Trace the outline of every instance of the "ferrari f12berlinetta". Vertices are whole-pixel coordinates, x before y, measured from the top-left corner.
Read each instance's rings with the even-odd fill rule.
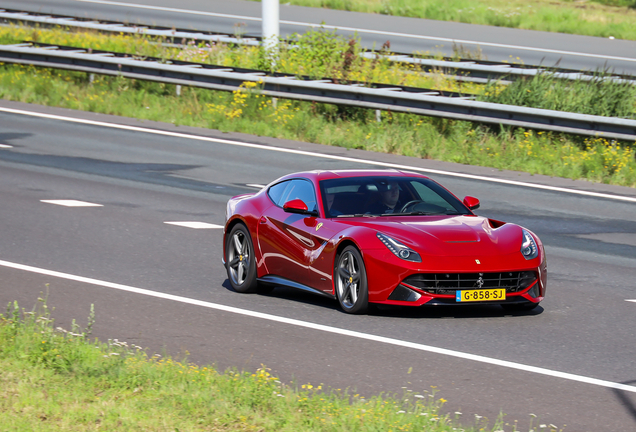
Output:
[[[349,313],[365,313],[370,303],[408,306],[496,304],[508,309],[532,309],[542,301],[546,293],[547,271],[546,256],[540,239],[529,230],[517,225],[475,215],[472,211],[479,207],[479,199],[467,196],[462,201],[436,182],[421,174],[388,170],[357,170],[353,171],[313,171],[290,174],[276,180],[258,192],[234,197],[227,202],[223,258],[231,286],[239,293],[266,291],[276,286],[292,287],[337,299],[342,309]]]

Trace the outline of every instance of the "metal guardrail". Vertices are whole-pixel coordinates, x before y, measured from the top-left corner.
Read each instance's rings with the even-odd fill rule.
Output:
[[[362,83],[340,84],[331,81],[298,79],[290,75],[270,74],[260,71],[250,71],[186,62],[172,62],[162,63],[154,59],[139,59],[121,54],[51,46],[39,47],[32,44],[0,45],[0,62],[20,64],[87,72],[226,91],[235,91],[245,82],[258,83],[261,94],[273,97],[335,104],[484,123],[553,131],[631,141],[636,140],[636,120],[604,117],[506,105],[468,100],[461,96],[404,87],[365,87]]]
[[[564,80],[580,80],[584,81],[609,80],[619,83],[628,83],[636,85],[636,78],[629,75],[612,74],[602,71],[594,73],[568,69],[543,67],[539,66],[511,64],[498,62],[490,62],[482,60],[469,60],[465,59],[459,60],[446,59],[440,60],[428,58],[419,58],[404,54],[395,53],[390,55],[384,55],[373,52],[363,52],[360,56],[370,59],[384,58],[385,60],[415,65],[428,72],[441,71],[453,76],[458,80],[485,83],[495,80],[511,81],[519,78],[535,76],[541,74],[548,74],[552,77]]]
[[[90,20],[58,15],[45,15],[22,11],[0,9],[0,19],[8,23],[30,23],[53,27],[58,27],[80,28],[108,32],[145,35],[164,38],[176,41],[189,41],[194,40],[215,43],[219,42],[223,43],[259,46],[262,38],[256,37],[249,37],[241,38],[224,34],[191,30],[181,30],[163,27],[126,24],[112,21]]]
[[[176,59],[168,60],[160,58],[113,52],[74,47],[31,42],[28,41],[14,46],[38,48],[49,50],[58,50],[64,52],[78,52],[105,56],[122,59],[142,60],[149,63],[166,64],[185,66],[249,75],[262,76],[266,75],[279,78],[300,79],[306,81],[311,81],[325,83],[341,84],[344,80],[325,77],[314,79],[309,77],[277,72],[268,72],[259,70],[236,67],[222,66],[204,63],[198,63]],[[361,86],[378,89],[390,89],[394,91],[401,91],[419,93],[424,92],[429,95],[434,95],[467,99],[474,99],[474,95],[447,91],[404,86],[399,85],[347,80],[347,84],[351,86]],[[185,85],[194,85],[191,83]]]
[[[392,62],[416,65],[426,72],[442,71],[447,74],[455,76],[457,80],[477,82],[487,82],[491,80],[501,80],[508,81],[524,77],[534,76],[541,73],[549,73],[558,79],[579,80],[611,79],[620,82],[628,82],[636,84],[636,79],[628,75],[604,73],[602,77],[593,73],[568,69],[516,64],[469,59],[453,59],[447,58],[439,59],[415,57],[411,55],[399,53],[384,54],[373,51],[361,52],[362,57],[369,59],[384,59]],[[89,20],[59,15],[46,15],[14,10],[0,9],[0,20],[13,23],[31,23],[40,25],[90,29],[98,31],[145,35],[163,38],[177,42],[190,41],[202,41],[210,43],[220,43],[257,46],[261,45],[261,38],[257,36],[241,37],[218,33],[176,29],[156,26],[134,25],[110,21]]]

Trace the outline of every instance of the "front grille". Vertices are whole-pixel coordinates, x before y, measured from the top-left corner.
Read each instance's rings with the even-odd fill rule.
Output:
[[[412,275],[404,279],[403,283],[428,292],[432,294],[436,294],[455,295],[456,290],[500,288],[505,288],[507,293],[514,293],[522,291],[529,287],[536,279],[536,273],[532,271],[518,272],[482,273],[444,273],[418,274]]]

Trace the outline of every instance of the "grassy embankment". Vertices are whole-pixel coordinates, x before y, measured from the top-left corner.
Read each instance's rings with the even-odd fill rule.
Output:
[[[242,90],[228,93],[186,88],[177,97],[174,86],[113,77],[96,77],[92,83],[87,74],[2,64],[0,68],[0,98],[202,127],[296,140],[482,166],[636,187],[635,143],[621,143],[599,138],[585,138],[562,134],[478,125],[467,122],[430,118],[407,114],[383,113],[382,122],[377,122],[373,111],[306,102],[280,101],[276,104],[260,94],[253,84],[246,84]],[[340,39],[327,32],[317,32],[296,37],[301,49],[281,47],[278,70],[294,74],[406,85],[476,94],[482,100],[601,115],[634,118],[636,90],[633,86],[602,81],[566,83],[546,76],[521,81],[506,87],[495,83],[485,86],[458,82],[442,73],[423,75],[416,70],[384,61],[364,61],[355,54],[361,49],[357,42]],[[249,68],[264,68],[264,54],[256,47],[207,46],[167,47],[143,37],[105,36],[93,33],[25,29],[10,27],[0,29],[0,44],[28,40],[170,58]]]
[[[280,2],[296,5],[419,18],[534,30],[623,39],[636,40],[636,4],[636,0],[454,0],[286,0]]]
[[[487,423],[487,419],[476,418],[466,421],[474,426],[459,425],[462,413],[442,414],[440,410],[445,401],[435,397],[433,389],[421,393],[407,390],[400,396],[385,395],[368,398],[340,390],[324,390],[321,386],[288,384],[281,383],[265,366],[252,373],[233,370],[221,372],[210,366],[201,366],[156,355],[150,356],[139,347],[115,340],[104,343],[90,338],[90,329],[94,320],[92,310],[86,331],[74,323],[70,331],[55,327],[45,301],[41,299],[39,305],[30,312],[20,311],[17,303],[9,304],[5,315],[0,314],[0,430],[25,431],[80,431],[99,430],[154,431],[419,431],[429,432],[518,430],[515,424],[507,425],[500,421]],[[536,424],[543,431],[556,432],[556,426]]]

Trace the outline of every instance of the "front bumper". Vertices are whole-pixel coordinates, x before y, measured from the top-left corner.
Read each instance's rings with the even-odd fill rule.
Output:
[[[547,270],[543,256],[527,261],[518,254],[508,256],[488,257],[477,259],[473,257],[423,257],[423,263],[414,263],[399,259],[389,252],[382,250],[372,250],[365,253],[369,291],[369,299],[371,303],[406,306],[436,305],[517,304],[539,303],[544,299]],[[468,302],[457,302],[456,297],[457,290],[474,290],[506,287],[506,299],[499,300]],[[459,279],[452,284],[436,285],[422,283],[416,284],[412,283],[417,276],[446,275]],[[521,274],[525,275],[522,282],[516,284],[513,280]]]

